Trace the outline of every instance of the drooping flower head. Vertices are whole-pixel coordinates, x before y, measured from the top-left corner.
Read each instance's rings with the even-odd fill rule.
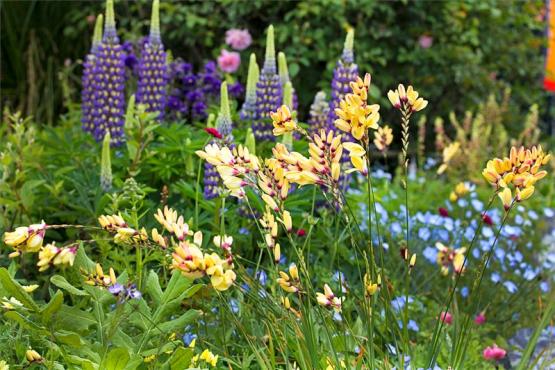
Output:
[[[489,361],[490,360],[498,361],[502,359],[506,356],[506,351],[495,344],[494,345],[490,347],[486,347],[483,352],[483,358]]]
[[[94,99],[93,99],[95,90],[94,79],[94,69],[96,61],[98,48],[102,40],[103,15],[99,14],[96,20],[92,43],[92,44],[89,54],[85,57],[83,65],[82,88],[81,95],[82,93],[82,127],[84,131],[92,133],[94,130],[94,125],[92,112],[94,107]]]
[[[167,57],[161,40],[159,14],[159,0],[153,0],[150,34],[143,46],[139,63],[138,72],[139,76],[138,80],[137,97],[137,102],[146,105],[147,112],[160,112],[159,118],[162,118],[165,105],[168,75]]]
[[[285,54],[282,52],[278,52],[278,68],[282,89],[284,89],[287,82],[291,82],[289,74],[287,62]],[[287,105],[294,111],[297,111],[298,107],[298,97],[295,89],[292,85],[291,97],[292,95],[292,103]]]
[[[314,100],[310,107],[310,112],[308,121],[310,128],[311,132],[316,132],[327,127],[327,123],[329,111],[329,103],[326,99],[326,95],[324,91],[319,91],[315,96]]]
[[[252,42],[252,37],[247,29],[231,29],[226,32],[226,36],[225,40],[226,44],[232,47],[233,49],[241,51],[249,47]]]
[[[344,99],[345,95],[351,92],[350,82],[356,81],[358,74],[358,65],[354,63],[354,54],[353,50],[354,36],[354,29],[348,30],[342,54],[336,65],[331,86],[331,94],[330,107],[328,115],[328,129],[336,130],[334,122],[338,118],[335,112],[335,108],[339,108],[340,102]]]
[[[255,116],[256,110],[256,88],[259,78],[259,69],[258,65],[256,61],[256,57],[253,52],[250,56],[248,74],[246,87],[246,91],[245,100],[241,108],[240,112],[240,116],[241,120],[253,120]]]
[[[103,37],[102,41],[98,46],[96,62],[94,68],[94,95],[93,93],[94,107],[92,110],[93,122],[94,127],[92,133],[97,141],[101,141],[104,137],[107,131],[111,133],[112,145],[120,145],[124,140],[124,130],[125,84],[125,70],[124,53],[117,34],[114,12],[113,0],[106,0],[106,17]]]
[[[274,42],[274,28],[270,24],[267,34],[266,51],[264,64],[259,77],[256,92],[256,118],[252,125],[253,131],[257,139],[262,140],[274,141],[275,139],[272,133],[272,125],[270,119],[270,112],[277,110],[281,104],[282,98],[282,91],[280,79],[277,73]]]

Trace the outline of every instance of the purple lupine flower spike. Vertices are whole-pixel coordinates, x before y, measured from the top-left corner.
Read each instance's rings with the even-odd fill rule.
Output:
[[[227,83],[223,82],[221,85],[220,98],[220,110],[216,120],[216,128],[223,138],[219,139],[215,139],[211,142],[221,145],[225,145],[229,147],[233,147],[232,120],[231,118],[229,101],[228,96]],[[215,198],[220,194],[222,188],[220,177],[215,166],[214,166],[205,161],[204,168],[204,197],[208,200]]]
[[[277,73],[274,42],[274,30],[271,24],[268,29],[267,38],[265,59],[263,67],[261,71],[257,85],[256,94],[256,118],[252,125],[253,131],[257,139],[262,140],[275,141],[272,131],[273,127],[270,117],[270,113],[277,110],[281,104],[282,98],[282,92],[280,79]]]
[[[249,66],[247,79],[245,100],[242,107],[240,111],[240,116],[241,120],[249,121],[253,121],[255,117],[256,111],[256,86],[258,82],[259,78],[259,69],[258,65],[256,61],[256,57],[253,52],[250,56]]]
[[[329,103],[326,99],[326,94],[322,90],[316,94],[313,102],[310,107],[310,111],[308,123],[312,132],[318,132],[322,129],[327,129],[327,122],[329,111]]]
[[[164,110],[166,97],[167,78],[168,70],[167,72],[166,54],[161,40],[159,20],[159,0],[153,0],[152,14],[150,34],[148,40],[144,43],[141,54],[138,70],[139,77],[138,80],[137,99],[138,103],[145,104],[148,112],[159,112],[159,118],[162,118]]]
[[[92,111],[94,106],[94,102],[93,97],[95,89],[93,76],[97,55],[97,51],[102,39],[103,14],[99,14],[96,20],[91,49],[84,59],[83,67],[82,86],[82,127],[84,131],[92,133],[94,131],[94,127]]]
[[[358,76],[358,66],[354,62],[353,44],[354,38],[354,32],[352,29],[348,31],[345,42],[343,52],[335,67],[331,88],[331,94],[330,107],[328,115],[328,129],[336,131],[334,122],[337,118],[335,111],[335,109],[339,107],[340,102],[345,96],[347,94],[351,92],[350,83],[351,81],[355,81]]]
[[[103,140],[106,132],[110,132],[112,141],[112,145],[119,145],[125,140],[124,135],[125,82],[125,72],[124,53],[117,36],[113,4],[113,0],[106,0],[106,18],[103,38],[98,47],[97,53],[97,57],[94,69],[94,92],[93,96],[94,104],[92,111],[94,129],[92,133],[97,141]]]

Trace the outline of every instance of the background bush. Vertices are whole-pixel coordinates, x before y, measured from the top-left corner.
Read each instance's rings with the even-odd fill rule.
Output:
[[[272,22],[276,27],[276,47],[287,54],[294,85],[299,94],[302,111],[305,115],[317,87],[328,91],[334,65],[341,52],[345,31],[351,27],[356,29],[355,51],[360,70],[372,72],[375,98],[399,81],[416,85],[421,93],[432,102],[428,115],[446,117],[451,110],[461,112],[483,101],[492,90],[500,94],[505,86],[513,88],[513,106],[524,111],[533,103],[541,104],[540,116],[544,117],[546,95],[540,86],[543,67],[544,19],[545,7],[543,1],[511,2],[473,0],[432,2],[397,2],[324,0],[305,2],[285,2],[256,0],[247,2],[223,0],[215,2],[162,2],[161,17],[163,40],[172,53],[198,65],[204,60],[215,58],[223,46],[225,31],[230,28],[247,28],[253,36],[254,44],[248,51],[255,51],[260,60],[263,54],[264,30]],[[20,2],[8,1],[2,3],[2,104],[8,103],[36,116],[39,121],[52,123],[61,110],[64,93],[58,80],[67,58],[73,61],[84,56],[89,48],[95,15],[103,10],[103,2]],[[123,40],[135,40],[147,34],[150,6],[148,1],[134,2],[121,0],[116,2],[118,30]],[[66,80],[80,82],[80,69],[66,70]],[[241,81],[245,81],[247,66],[247,53],[243,53],[243,64],[240,70]],[[432,45],[424,49],[418,41],[423,36],[432,37]],[[512,124],[516,124],[521,117],[515,114]]]

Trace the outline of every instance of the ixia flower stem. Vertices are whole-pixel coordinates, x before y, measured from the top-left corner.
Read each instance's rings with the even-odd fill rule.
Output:
[[[428,363],[428,367],[433,367],[435,364],[437,356],[439,353],[439,347],[440,334],[443,328],[444,323],[443,320],[437,320],[435,325],[434,332],[432,339],[432,345],[430,351]],[[479,236],[484,223],[484,218],[480,217],[477,229],[474,234],[469,246],[468,251],[465,255],[462,266],[461,271],[463,271],[466,265],[468,256],[470,255]],[[455,295],[457,286],[458,286],[462,274],[457,274],[452,290],[449,295],[447,302],[443,309],[438,314],[438,318],[442,311],[443,312],[448,312]],[[493,202],[497,196],[497,191],[490,198],[483,214],[486,214],[492,206]]]
[[[461,332],[462,334],[455,343],[453,359],[453,364],[455,368],[461,368],[463,363],[466,351],[469,343],[469,339],[472,328],[470,324],[476,310],[479,305],[480,299],[480,290],[485,271],[493,255],[499,237],[511,211],[516,201],[514,199],[506,211],[492,244],[481,265],[478,278],[474,281],[474,285],[470,293],[469,303],[471,309],[469,313],[465,316]]]

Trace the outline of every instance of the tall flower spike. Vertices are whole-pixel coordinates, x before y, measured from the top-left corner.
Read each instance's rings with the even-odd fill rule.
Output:
[[[274,141],[275,139],[272,133],[272,124],[269,118],[271,112],[277,110],[280,105],[282,97],[282,89],[279,76],[277,75],[275,55],[274,38],[274,30],[272,25],[270,25],[267,33],[266,54],[264,64],[257,83],[256,96],[256,111],[254,120],[252,126],[255,137],[262,140]]]
[[[283,104],[289,108],[293,109],[291,108],[293,103],[293,88],[291,82],[287,81],[283,86],[283,93],[284,97],[283,100]],[[282,142],[290,151],[292,148],[293,136],[293,132],[287,132],[283,134]],[[292,115],[296,114],[293,110]]]
[[[85,58],[83,65],[82,88],[82,127],[84,131],[93,133],[94,129],[92,111],[94,107],[94,99],[93,99],[95,90],[94,85],[94,68],[96,61],[98,48],[102,40],[103,15],[99,14],[96,20],[91,49]]]
[[[100,178],[101,188],[106,192],[110,191],[112,184],[112,172],[111,163],[110,142],[111,140],[109,131],[107,132],[104,138],[103,142],[101,160],[101,171]]]
[[[232,122],[228,96],[227,83],[225,82],[221,83],[220,103],[220,110],[216,122],[216,129],[222,137],[221,139],[214,139],[211,143],[224,144],[233,147]],[[218,197],[223,187],[216,167],[205,161],[204,168],[204,198],[208,200]]]
[[[106,17],[103,37],[102,42],[98,45],[96,61],[94,67],[94,76],[92,81],[94,90],[94,106],[91,111],[93,119],[93,128],[92,133],[97,141],[102,141],[107,131],[110,132],[112,143],[114,145],[120,145],[124,140],[124,129],[125,83],[125,71],[124,52],[117,36],[114,13],[113,0],[106,0]]]
[[[326,95],[324,91],[319,91],[315,96],[314,100],[310,107],[310,113],[308,122],[310,127],[311,132],[317,132],[322,129],[326,128],[326,123],[328,118],[329,110],[329,103],[326,99]]]
[[[256,108],[256,91],[257,85],[259,78],[259,69],[258,65],[256,61],[256,57],[253,52],[250,56],[249,67],[248,72],[245,101],[240,111],[240,116],[241,120],[247,120],[251,121],[255,118]]]
[[[152,15],[150,33],[148,40],[143,45],[138,70],[138,76],[137,99],[138,103],[145,104],[148,112],[160,112],[159,118],[163,117],[163,112],[165,105],[168,75],[167,57],[161,39],[160,33],[159,10],[159,0],[154,0],[152,7]]]
[[[334,121],[338,118],[334,110],[339,107],[341,100],[344,99],[345,95],[351,92],[350,82],[356,81],[358,74],[358,66],[354,62],[354,54],[353,50],[354,38],[354,30],[350,29],[348,32],[346,37],[342,54],[336,65],[331,86],[331,96],[330,107],[328,115],[328,129],[336,131]]]
[[[233,141],[232,128],[232,121],[230,111],[230,107],[229,103],[228,94],[227,83],[223,82],[221,85],[220,94],[220,110],[218,116],[216,120],[216,128],[221,135],[223,136],[223,140],[229,145],[231,145]]]
[[[279,75],[282,87],[284,90],[286,82],[291,82],[289,74],[287,62],[285,54],[282,52],[278,52],[278,67]],[[284,104],[288,105],[293,111],[297,111],[298,107],[298,98],[295,90],[293,86],[291,86],[291,92],[292,100],[291,104],[285,103],[285,97],[284,100]],[[285,91],[284,94],[285,96]]]

